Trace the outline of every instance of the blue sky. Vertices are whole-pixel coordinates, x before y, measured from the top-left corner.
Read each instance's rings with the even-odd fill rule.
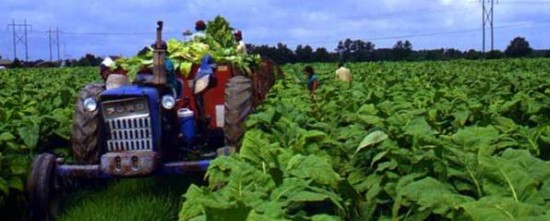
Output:
[[[39,1],[17,0],[3,0],[0,4],[0,24],[5,25],[0,30],[0,57],[13,59],[13,40],[12,31],[8,26],[14,18],[15,23],[22,24],[25,20],[33,27],[28,31],[29,59],[49,59],[48,29],[57,27],[61,30],[60,39],[60,58],[78,58],[89,52],[98,56],[113,55],[132,56],[140,49],[154,40],[156,21],[162,19],[165,23],[165,37],[183,39],[182,31],[192,30],[197,19],[211,20],[217,15],[222,15],[236,28],[242,30],[245,42],[255,44],[265,44],[274,45],[281,41],[293,50],[300,44],[326,48],[332,52],[339,41],[348,38],[374,42],[376,48],[392,47],[397,40],[409,40],[415,49],[456,48],[461,50],[472,49],[481,50],[481,4],[479,0],[321,0],[312,1],[282,0],[125,0],[43,0]],[[550,49],[550,0],[499,0],[494,9],[495,49],[504,50],[511,40],[517,36],[525,37],[533,48],[542,49]],[[25,52],[23,46],[20,42],[17,46],[17,56],[24,59]],[[58,57],[54,46],[53,58]]]

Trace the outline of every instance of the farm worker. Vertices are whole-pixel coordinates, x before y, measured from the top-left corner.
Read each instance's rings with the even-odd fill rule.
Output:
[[[101,62],[100,67],[100,73],[105,82],[105,86],[107,90],[108,89],[117,88],[121,86],[130,84],[128,77],[124,74],[116,73],[110,70],[110,67],[116,63],[109,57],[107,57]]]
[[[246,46],[243,40],[242,39],[242,34],[240,30],[238,30],[234,32],[234,36],[236,41],[237,41],[237,49],[236,47],[237,53],[241,53],[245,55],[247,54],[247,51]]]
[[[179,80],[176,76],[174,65],[172,61],[169,57],[168,55],[167,45],[165,41],[162,41],[160,48],[166,51],[165,66],[167,81],[168,85],[171,87],[174,92],[176,99],[180,97],[183,88],[183,84],[180,79]],[[153,44],[152,47],[154,48],[157,44]]]
[[[183,87],[183,82],[176,76],[176,72],[172,61],[169,56],[167,49],[167,45],[165,41],[162,41],[159,49],[166,50],[166,55],[164,64],[166,75],[167,83],[172,90],[176,99],[180,98]],[[139,82],[151,82],[153,77],[151,69],[145,69],[145,71],[137,74],[136,81]],[[156,43],[151,44],[151,48],[156,49]]]
[[[350,70],[348,68],[344,67],[344,63],[340,63],[338,64],[338,68],[335,72],[336,78],[342,81],[350,83],[352,80],[352,78]]]
[[[319,82],[318,78],[314,72],[314,69],[310,66],[306,66],[304,69],[305,75],[306,73],[307,87],[310,92],[310,95],[313,96],[316,89],[318,88]]]
[[[206,35],[205,31],[206,29],[206,23],[202,20],[198,20],[195,24],[195,33],[191,35],[191,40],[198,40],[205,37]]]
[[[107,77],[111,72],[109,68],[111,66],[115,63],[110,57],[107,57],[103,59],[103,60],[100,64],[99,68],[101,77],[102,77],[104,81],[105,79],[106,81]]]

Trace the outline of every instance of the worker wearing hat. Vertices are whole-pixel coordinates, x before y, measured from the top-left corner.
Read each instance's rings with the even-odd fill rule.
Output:
[[[242,34],[240,30],[238,30],[233,33],[234,35],[234,37],[237,42],[237,52],[240,53],[245,54],[246,56],[247,52],[246,46],[242,38]]]
[[[130,84],[129,80],[127,76],[127,75],[114,71],[111,70],[111,66],[112,68],[115,64],[115,62],[111,57],[107,57],[101,62],[100,67],[100,73],[106,85],[106,89],[111,89],[121,87],[121,86]]]
[[[194,32],[191,36],[191,40],[197,40],[201,38],[204,38],[206,35],[205,31],[207,26],[206,27],[206,23],[202,20],[198,20],[195,24],[195,34]]]

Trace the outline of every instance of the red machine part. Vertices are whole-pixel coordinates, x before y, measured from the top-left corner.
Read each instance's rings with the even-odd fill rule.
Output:
[[[205,116],[210,119],[209,128],[217,128],[215,127],[223,128],[224,120],[224,114],[225,106],[224,98],[226,83],[233,75],[233,70],[231,65],[218,65],[214,74],[215,78],[214,84],[203,92],[203,100]],[[177,108],[187,107],[194,111],[195,119],[198,119],[199,115],[196,105],[195,98],[193,91],[193,81],[197,72],[199,65],[194,64],[189,75],[187,77],[179,76],[184,83],[183,90],[182,101],[178,104]]]

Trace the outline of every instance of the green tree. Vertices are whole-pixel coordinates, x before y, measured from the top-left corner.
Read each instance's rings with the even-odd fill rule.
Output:
[[[338,53],[340,61],[366,61],[373,60],[373,53],[375,46],[372,42],[365,42],[361,40],[352,40],[348,38],[348,39],[339,42],[335,50]]]
[[[394,45],[393,50],[393,59],[396,60],[404,60],[408,58],[411,55],[412,51],[412,44],[407,40],[403,42],[403,41],[400,40]]]
[[[506,56],[511,57],[522,57],[526,56],[532,52],[533,50],[529,45],[528,41],[524,38],[522,37],[515,37],[508,46],[505,51]]]
[[[504,53],[502,51],[498,50],[492,50],[486,53],[486,58],[489,59],[499,59],[504,57]]]
[[[316,62],[328,62],[332,61],[332,58],[331,54],[323,47],[319,47],[321,48],[317,48],[313,54],[313,61]]]
[[[475,49],[471,49],[467,51],[464,54],[464,58],[472,60],[477,60],[482,58],[483,56],[482,52],[474,50]]]
[[[299,62],[312,62],[313,60],[313,50],[310,45],[301,46],[303,45],[298,45],[295,51],[297,58]]]
[[[75,65],[78,66],[97,66],[102,62],[102,58],[100,57],[96,57],[95,55],[91,54],[86,54],[86,55],[82,57],[77,61]]]

